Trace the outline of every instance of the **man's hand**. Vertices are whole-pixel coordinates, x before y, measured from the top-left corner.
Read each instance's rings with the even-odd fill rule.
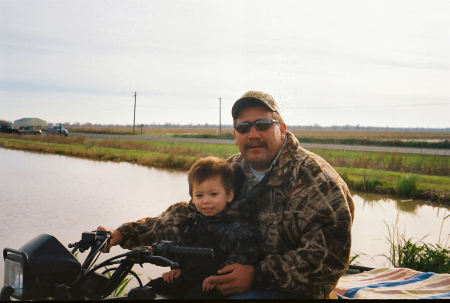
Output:
[[[108,246],[103,249],[104,254],[109,252],[111,247],[119,244],[122,240],[122,234],[117,229],[113,229],[107,228],[103,226],[96,227],[98,228],[96,229],[99,230],[109,231],[111,235],[111,238],[109,243]]]
[[[164,282],[169,283],[173,283],[174,281],[174,279],[178,278],[181,274],[181,270],[179,269],[174,269],[170,271],[162,274],[162,279],[163,277]]]
[[[220,275],[211,276],[207,278],[203,282],[202,287],[203,291],[208,291],[214,289],[214,288],[224,295],[229,295],[243,293],[250,290],[253,281],[254,275],[254,267],[249,265],[244,265],[236,263],[224,267],[216,272]]]

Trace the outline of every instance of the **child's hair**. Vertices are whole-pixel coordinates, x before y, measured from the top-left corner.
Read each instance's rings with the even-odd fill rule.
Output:
[[[195,182],[200,184],[210,177],[220,176],[225,189],[228,194],[233,188],[234,182],[234,174],[233,170],[229,164],[223,159],[217,157],[209,156],[208,157],[202,158],[195,162],[191,167],[188,173],[189,191],[190,196],[192,197],[193,183]]]

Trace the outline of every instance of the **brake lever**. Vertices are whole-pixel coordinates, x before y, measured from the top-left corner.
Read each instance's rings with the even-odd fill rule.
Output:
[[[166,258],[161,256],[151,256],[149,257],[147,262],[161,267],[170,266],[171,269],[178,269],[179,267],[179,263]]]
[[[142,246],[133,249],[127,253],[129,260],[137,264],[149,263],[152,264],[163,267],[169,266],[173,269],[177,269],[180,265],[178,263],[167,258],[159,255],[154,255],[152,251],[152,247]]]
[[[79,249],[79,245],[78,242],[74,242],[76,243],[69,243],[68,246],[69,248],[73,248],[71,252],[73,254]]]
[[[110,238],[110,233],[107,231],[95,230],[97,231],[88,232],[84,232],[83,231],[82,236],[80,241],[73,243],[71,243],[67,246],[70,248],[75,247],[74,251],[75,250],[78,249],[82,253],[92,247],[98,246],[103,241],[108,238],[108,242],[111,237]]]

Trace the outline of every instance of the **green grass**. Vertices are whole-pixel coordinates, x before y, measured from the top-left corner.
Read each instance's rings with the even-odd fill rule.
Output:
[[[335,138],[331,137],[323,138],[297,136],[300,142],[309,143],[336,144],[358,145],[381,146],[406,147],[421,148],[450,149],[450,143],[446,140],[439,142],[413,141],[389,140],[381,140],[362,138]],[[226,139],[233,139],[232,133],[226,133],[221,135],[215,134],[174,134],[173,137],[190,138],[203,138]]]
[[[395,189],[397,193],[398,194],[402,196],[408,196],[416,194],[417,190],[417,178],[419,177],[412,175],[406,175],[408,176],[403,176],[398,180],[397,181],[395,185]]]
[[[413,173],[447,176],[450,174],[449,167],[449,157],[443,156],[419,155],[391,153],[367,152],[347,151],[331,150],[315,149],[311,149],[311,151],[319,155],[329,162],[331,165],[341,167],[349,167],[366,168]]]
[[[382,188],[394,190],[397,183],[402,178],[409,176],[414,176],[416,179],[417,190],[421,191],[426,190],[434,190],[449,191],[450,187],[450,178],[446,176],[435,176],[420,174],[407,174],[398,172],[370,169],[353,168],[343,167],[335,167],[336,170],[344,179],[349,178],[356,183],[363,183],[365,179],[367,183],[377,183],[374,188],[379,188],[383,193]]]
[[[424,148],[445,149],[450,149],[450,144],[447,140],[440,142],[409,141],[387,140],[375,140],[352,138],[323,138],[303,137],[299,137],[299,141],[302,142],[314,143],[335,144],[362,145],[377,146],[407,147],[416,148]]]
[[[225,139],[234,139],[234,137],[232,133],[226,133],[221,135],[215,134],[175,134],[171,135],[174,137],[185,138],[202,138]]]
[[[380,170],[352,168],[335,167],[336,171],[341,175],[348,185],[350,189],[359,191],[395,195],[403,197],[413,198],[431,201],[445,205],[450,205],[450,178],[442,176],[432,176],[420,174],[406,174],[404,173]],[[403,189],[412,185],[409,183],[414,183],[408,190]]]
[[[332,165],[337,167],[369,168],[374,169],[431,175],[446,176],[450,175],[448,162],[450,157],[440,156],[418,155],[389,153],[366,152],[312,149],[311,151],[315,152],[326,160]],[[82,134],[76,137],[46,136],[33,136],[19,137],[22,139],[66,144],[74,144],[137,150],[143,150],[155,152],[166,153],[199,157],[210,155],[226,158],[238,152],[238,148],[232,144],[212,144],[181,142],[172,142],[141,140],[113,140],[109,139],[91,140],[86,139]],[[7,137],[5,134],[1,137]],[[9,136],[11,139],[15,136]]]
[[[196,155],[201,157],[209,155],[217,156],[218,157],[227,158],[237,153],[239,150],[236,145],[216,144],[193,143],[187,142],[173,142],[153,141],[149,141],[146,143],[150,146],[157,147],[162,149],[182,151],[191,155]]]

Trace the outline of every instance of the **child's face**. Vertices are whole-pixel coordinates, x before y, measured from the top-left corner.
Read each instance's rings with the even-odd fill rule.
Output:
[[[198,211],[206,216],[213,216],[221,212],[225,207],[226,203],[232,201],[234,194],[232,190],[228,193],[227,193],[223,184],[220,176],[216,176],[207,179],[201,183],[193,182],[192,187],[192,201]]]

